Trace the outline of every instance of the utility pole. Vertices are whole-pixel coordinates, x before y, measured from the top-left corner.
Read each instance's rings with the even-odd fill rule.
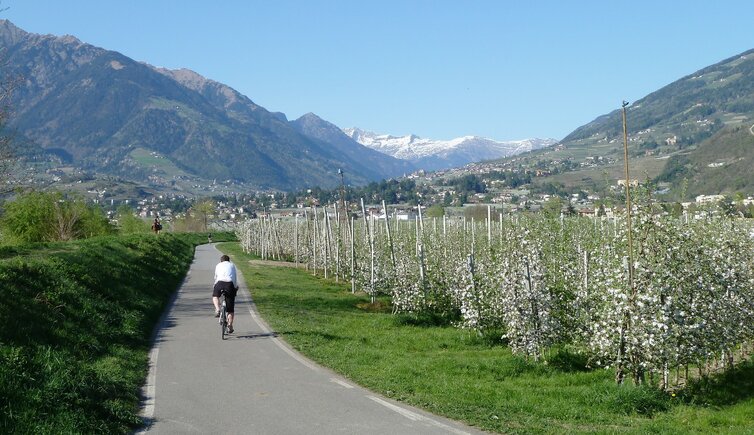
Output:
[[[628,270],[629,274],[629,287],[632,293],[632,298],[635,298],[633,280],[633,260],[632,237],[632,224],[631,219],[632,211],[630,191],[630,185],[628,151],[627,127],[626,114],[626,108],[629,104],[629,102],[623,100],[622,107],[623,133],[624,141],[625,179],[626,177],[625,185],[627,214],[628,248],[629,266]]]
[[[631,317],[636,298],[636,291],[633,281],[634,268],[633,259],[632,239],[631,216],[630,182],[628,154],[627,124],[626,119],[626,107],[630,104],[623,100],[622,107],[622,116],[624,143],[625,185],[626,200],[627,222],[628,262],[628,280],[630,295],[628,302],[628,306],[624,310],[623,319],[620,332],[619,346],[616,364],[616,382],[621,385],[625,377],[625,372],[623,363],[626,351],[626,335],[630,329]]]

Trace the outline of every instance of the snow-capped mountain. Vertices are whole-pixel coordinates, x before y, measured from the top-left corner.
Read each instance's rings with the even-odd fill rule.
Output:
[[[422,138],[415,135],[401,136],[394,136],[374,133],[356,128],[344,128],[344,133],[360,144],[397,158],[410,161],[418,167],[428,170],[444,169],[461,166],[474,162],[499,158],[549,146],[558,142],[553,139],[528,139],[513,141],[500,141],[474,136],[467,136],[445,141]]]

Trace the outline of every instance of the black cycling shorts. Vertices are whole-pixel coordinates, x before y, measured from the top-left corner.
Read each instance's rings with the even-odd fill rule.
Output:
[[[234,304],[237,291],[232,282],[218,281],[214,286],[212,295],[215,297],[221,297],[221,292],[224,288],[226,291],[226,309],[228,313],[234,313]]]

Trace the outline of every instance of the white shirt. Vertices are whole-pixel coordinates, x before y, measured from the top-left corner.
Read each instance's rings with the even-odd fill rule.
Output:
[[[233,282],[234,286],[238,287],[236,270],[235,266],[232,262],[228,261],[222,261],[216,265],[214,276],[214,282],[215,284],[220,281],[229,282]]]

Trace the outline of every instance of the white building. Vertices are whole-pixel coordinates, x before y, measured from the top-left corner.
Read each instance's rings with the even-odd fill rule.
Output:
[[[716,203],[726,198],[722,195],[700,195],[695,198],[696,203],[700,204],[711,203]]]

